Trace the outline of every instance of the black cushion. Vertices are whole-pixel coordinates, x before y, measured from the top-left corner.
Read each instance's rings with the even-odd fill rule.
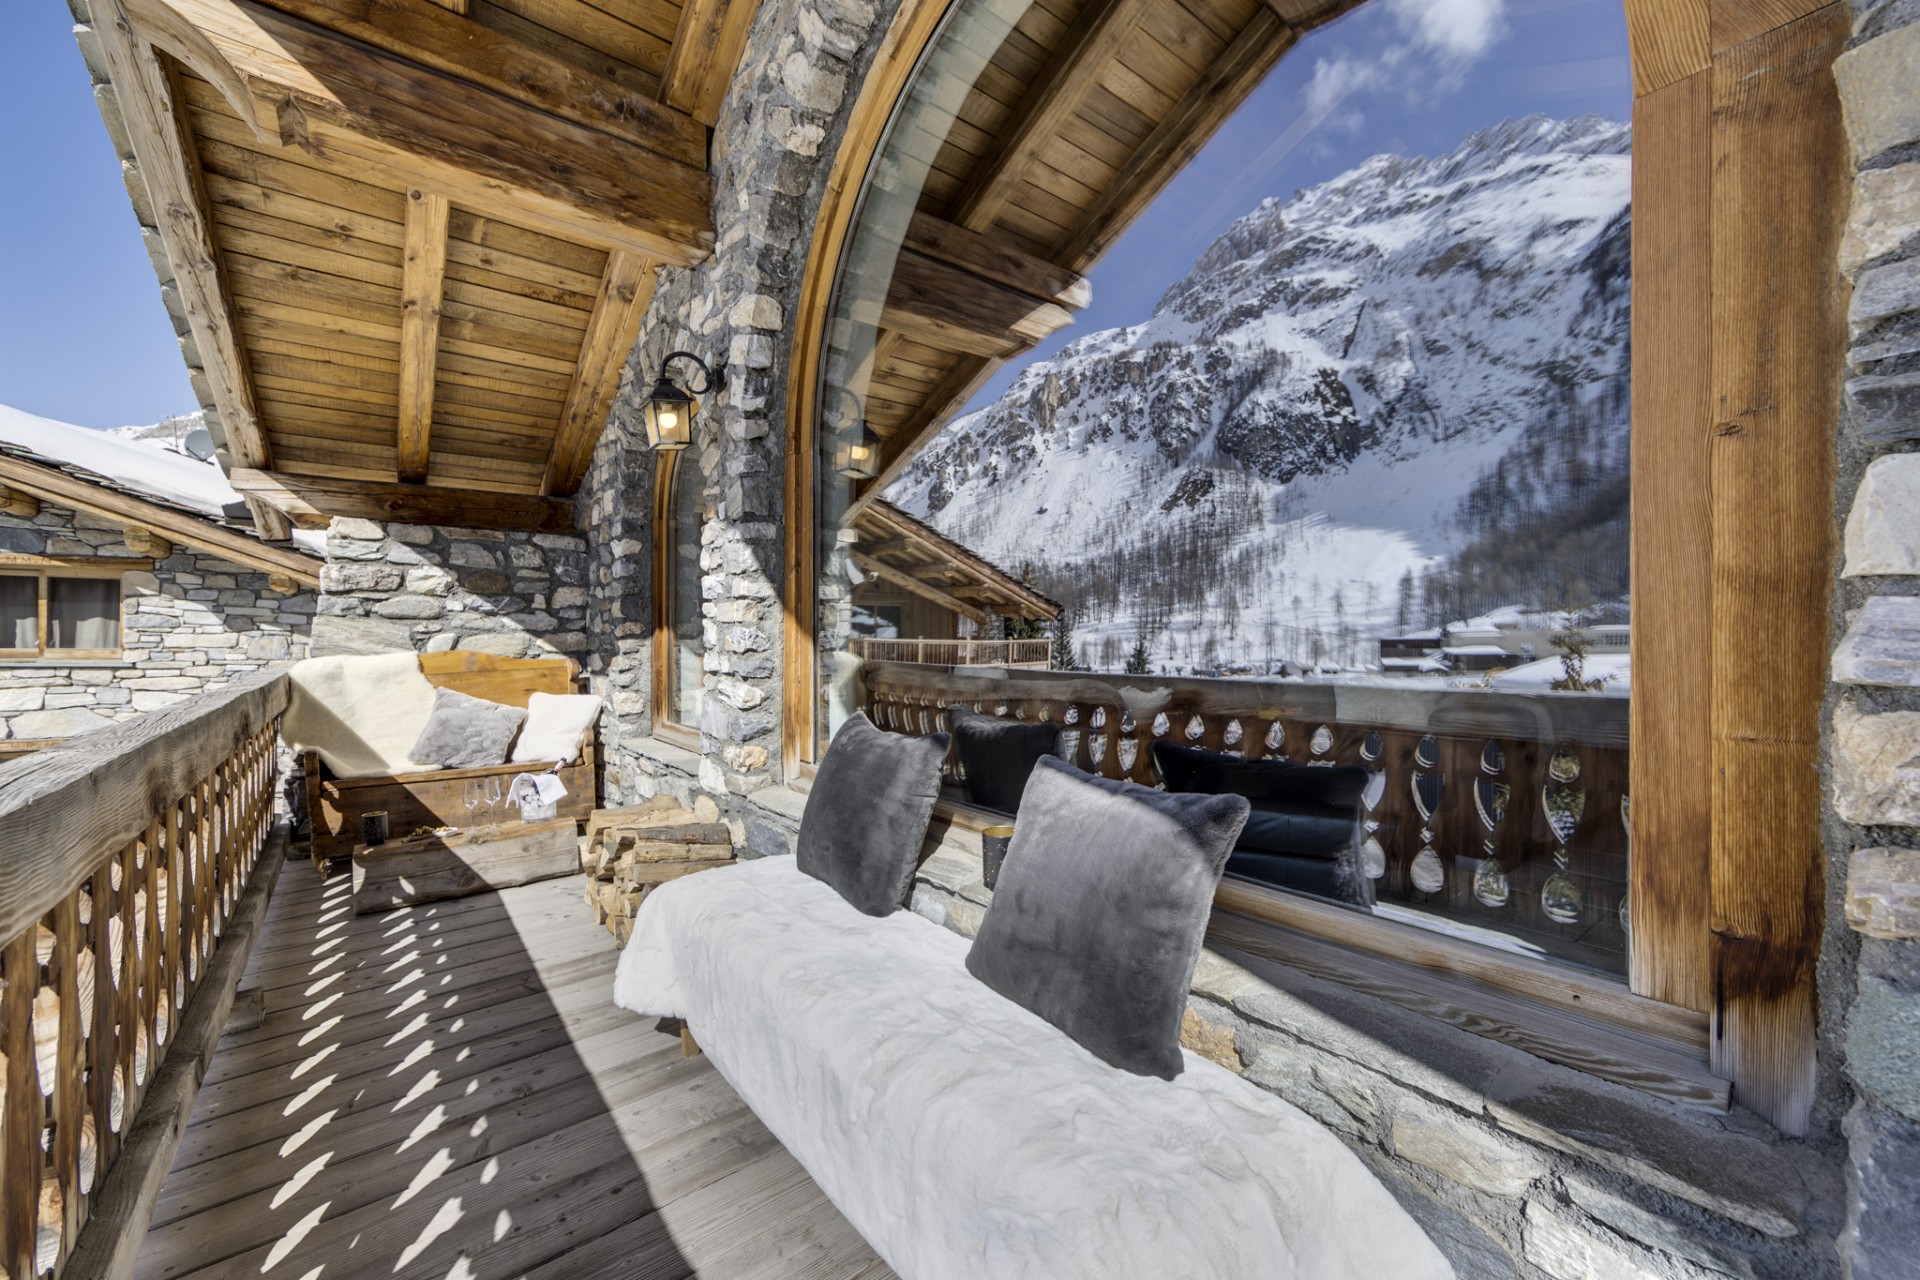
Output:
[[[1362,813],[1361,798],[1370,776],[1363,766],[1301,765],[1282,760],[1253,760],[1156,741],[1152,752],[1170,791],[1246,795],[1253,809],[1226,870],[1281,887],[1351,903],[1371,903],[1374,888],[1359,866]]]
[[[870,916],[886,916],[906,902],[940,787],[940,772],[950,744],[948,734],[914,737],[884,732],[857,711],[836,733],[818,769],[804,809],[796,850],[797,868],[834,888],[851,905]]]
[[[955,746],[969,796],[976,804],[1011,814],[1016,813],[1033,767],[1042,756],[1058,756],[1059,727],[1049,722],[1030,724],[953,708],[952,723]]]
[[[967,969],[989,987],[1045,1019],[1107,1063],[1133,1073],[1169,1079],[1181,1073],[1180,1025],[1215,890],[1230,850],[1249,811],[1244,797],[1171,793],[1088,775],[1055,758],[1042,758],[1027,783],[1025,806],[989,909],[968,955]]]

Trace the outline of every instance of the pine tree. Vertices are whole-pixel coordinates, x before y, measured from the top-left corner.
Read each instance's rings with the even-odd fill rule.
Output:
[[[1137,636],[1135,645],[1127,657],[1124,670],[1126,674],[1135,675],[1151,674],[1151,657],[1145,634],[1141,633]]]
[[[1050,662],[1053,669],[1064,671],[1081,670],[1073,638],[1071,611],[1063,608],[1053,624]]]

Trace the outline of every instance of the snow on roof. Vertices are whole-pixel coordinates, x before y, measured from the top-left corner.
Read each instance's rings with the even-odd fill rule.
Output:
[[[243,502],[215,461],[202,462],[153,444],[131,442],[99,431],[32,415],[0,404],[0,447],[28,454],[59,466],[81,469],[117,487],[215,519],[231,517],[246,521],[244,506],[226,510]]]
[[[1496,689],[1514,691],[1545,691],[1566,673],[1560,657],[1551,657],[1525,664],[1491,677],[1491,686]],[[1630,687],[1630,655],[1626,654],[1589,655],[1584,662],[1584,676],[1590,680],[1598,679],[1604,683],[1601,692],[1625,696]]]
[[[1468,644],[1470,645],[1448,646],[1441,651],[1450,656],[1463,657],[1510,657],[1519,656],[1496,644]]]

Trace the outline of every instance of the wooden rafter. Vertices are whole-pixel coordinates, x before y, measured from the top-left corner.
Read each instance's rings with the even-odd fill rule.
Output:
[[[516,39],[454,15],[465,13],[466,5],[436,0],[264,0],[268,7],[488,89],[538,109],[638,145],[695,168],[706,167],[708,130],[694,117],[607,78],[555,58]]]
[[[262,142],[298,148],[342,164],[398,189],[417,185],[442,192],[457,204],[603,247],[625,249],[684,266],[703,260],[712,249],[711,179],[700,169],[434,69],[430,69],[249,0],[122,0],[138,31],[211,82]]]
[[[194,177],[198,170],[168,74],[152,50],[139,41],[119,0],[101,0],[93,10],[94,27],[160,235],[173,270],[177,297],[198,351],[231,464],[255,467],[270,467],[273,456],[259,418],[251,381],[231,324],[233,313],[211,236],[204,203]],[[291,530],[269,506],[248,502],[262,536],[283,541]]]
[[[408,191],[405,215],[397,442],[397,473],[402,482],[421,483],[427,480],[442,299],[446,265],[449,204],[444,196],[415,188]]]
[[[591,314],[541,489],[545,493],[570,496],[581,483],[618,388],[621,371],[631,353],[656,283],[654,265],[640,256],[615,251],[609,257],[594,310]]]
[[[850,558],[860,570],[880,580],[889,582],[942,607],[981,623],[986,623],[990,617],[985,610],[951,595],[937,587],[905,571],[854,551]]]
[[[146,533],[148,537],[185,545],[271,573],[283,573],[309,588],[317,588],[320,562],[299,552],[84,479],[63,470],[12,455],[0,454],[0,474],[7,488],[62,507],[84,511]]]
[[[1099,76],[1152,0],[1089,0],[1015,111],[1014,119],[1000,132],[965,187],[950,206],[949,221],[972,230],[985,230],[1009,203],[1041,151],[1057,135],[1093,89]]]
[[[863,508],[856,523],[862,537],[857,552],[866,559],[879,563],[956,598],[1007,607],[1025,618],[1050,619],[1058,615],[1059,605],[958,543],[885,501],[876,501]]]
[[[706,125],[715,125],[728,86],[743,52],[751,23],[759,7],[758,0],[689,0],[682,9],[678,30],[662,77],[661,100],[669,106],[685,112]]]
[[[409,523],[570,534],[574,529],[573,503],[545,496],[431,486],[331,479],[280,472],[234,469],[230,478],[236,491],[266,501],[280,510],[299,528],[324,528],[334,516]]]

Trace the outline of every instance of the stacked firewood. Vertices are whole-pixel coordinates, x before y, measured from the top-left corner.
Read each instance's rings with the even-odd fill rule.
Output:
[[[709,800],[703,798],[695,809],[684,808],[667,796],[639,805],[593,812],[582,852],[586,902],[597,923],[606,928],[623,948],[631,934],[633,920],[646,894],[656,886],[685,875],[728,864],[734,859],[730,833]]]

